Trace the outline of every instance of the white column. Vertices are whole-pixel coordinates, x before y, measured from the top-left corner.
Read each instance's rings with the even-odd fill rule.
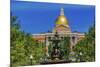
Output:
[[[72,36],[70,36],[70,48],[72,53],[72,48],[73,44],[72,40]]]
[[[46,37],[46,55],[49,56],[48,49],[49,44],[48,37]]]

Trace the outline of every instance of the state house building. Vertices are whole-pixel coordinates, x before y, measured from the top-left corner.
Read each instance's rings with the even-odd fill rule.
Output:
[[[65,9],[61,8],[60,14],[57,18],[55,22],[55,26],[52,31],[52,32],[45,33],[39,34],[33,34],[33,38],[38,41],[41,42],[45,42],[45,44],[47,52],[48,54],[48,46],[50,42],[49,43],[48,37],[53,37],[56,32],[58,33],[60,37],[64,37],[69,36],[70,38],[70,45],[71,51],[72,49],[76,44],[78,41],[85,37],[85,34],[84,33],[74,32],[71,31],[68,20],[67,19],[64,14],[64,10]]]

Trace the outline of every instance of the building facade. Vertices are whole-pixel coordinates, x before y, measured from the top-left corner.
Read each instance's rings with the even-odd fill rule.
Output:
[[[52,32],[47,33],[49,32],[45,33],[39,34],[33,34],[33,38],[38,41],[41,42],[45,43],[46,49],[46,53],[48,56],[48,50],[49,48],[48,47],[50,43],[49,39],[47,38],[51,37],[52,38],[55,34],[57,32],[60,38],[61,37],[68,37],[66,36],[70,37],[70,48],[72,52],[73,48],[74,46],[75,48],[76,43],[80,40],[85,37],[85,34],[84,33],[74,32],[71,31],[68,20],[67,19],[64,14],[64,10],[65,9],[61,8],[60,14],[57,18],[56,20],[54,30],[53,28]]]

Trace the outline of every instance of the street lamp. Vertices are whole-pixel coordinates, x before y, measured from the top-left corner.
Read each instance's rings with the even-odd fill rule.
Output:
[[[79,53],[80,57],[80,62],[83,60],[81,59],[82,57],[81,58],[82,54],[83,56],[82,52]]]
[[[82,56],[82,52],[80,52],[81,57]]]
[[[30,55],[30,63],[32,66],[32,61],[33,57],[34,56]]]

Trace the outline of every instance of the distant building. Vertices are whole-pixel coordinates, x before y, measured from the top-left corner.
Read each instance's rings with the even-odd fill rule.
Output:
[[[50,37],[54,36],[54,35],[56,32],[60,35],[58,36],[65,37],[67,36],[70,37],[70,40],[71,44],[70,45],[71,51],[72,49],[78,41],[85,37],[85,34],[83,33],[76,32],[72,32],[68,23],[68,20],[67,19],[64,15],[64,10],[65,9],[61,8],[60,14],[56,20],[55,24],[56,24],[53,30],[51,31],[53,32],[49,32],[40,34],[33,34],[33,38],[38,41],[41,42],[45,42],[46,44],[45,43],[46,47],[47,55],[48,53],[48,46],[50,42],[49,43],[48,37]]]

